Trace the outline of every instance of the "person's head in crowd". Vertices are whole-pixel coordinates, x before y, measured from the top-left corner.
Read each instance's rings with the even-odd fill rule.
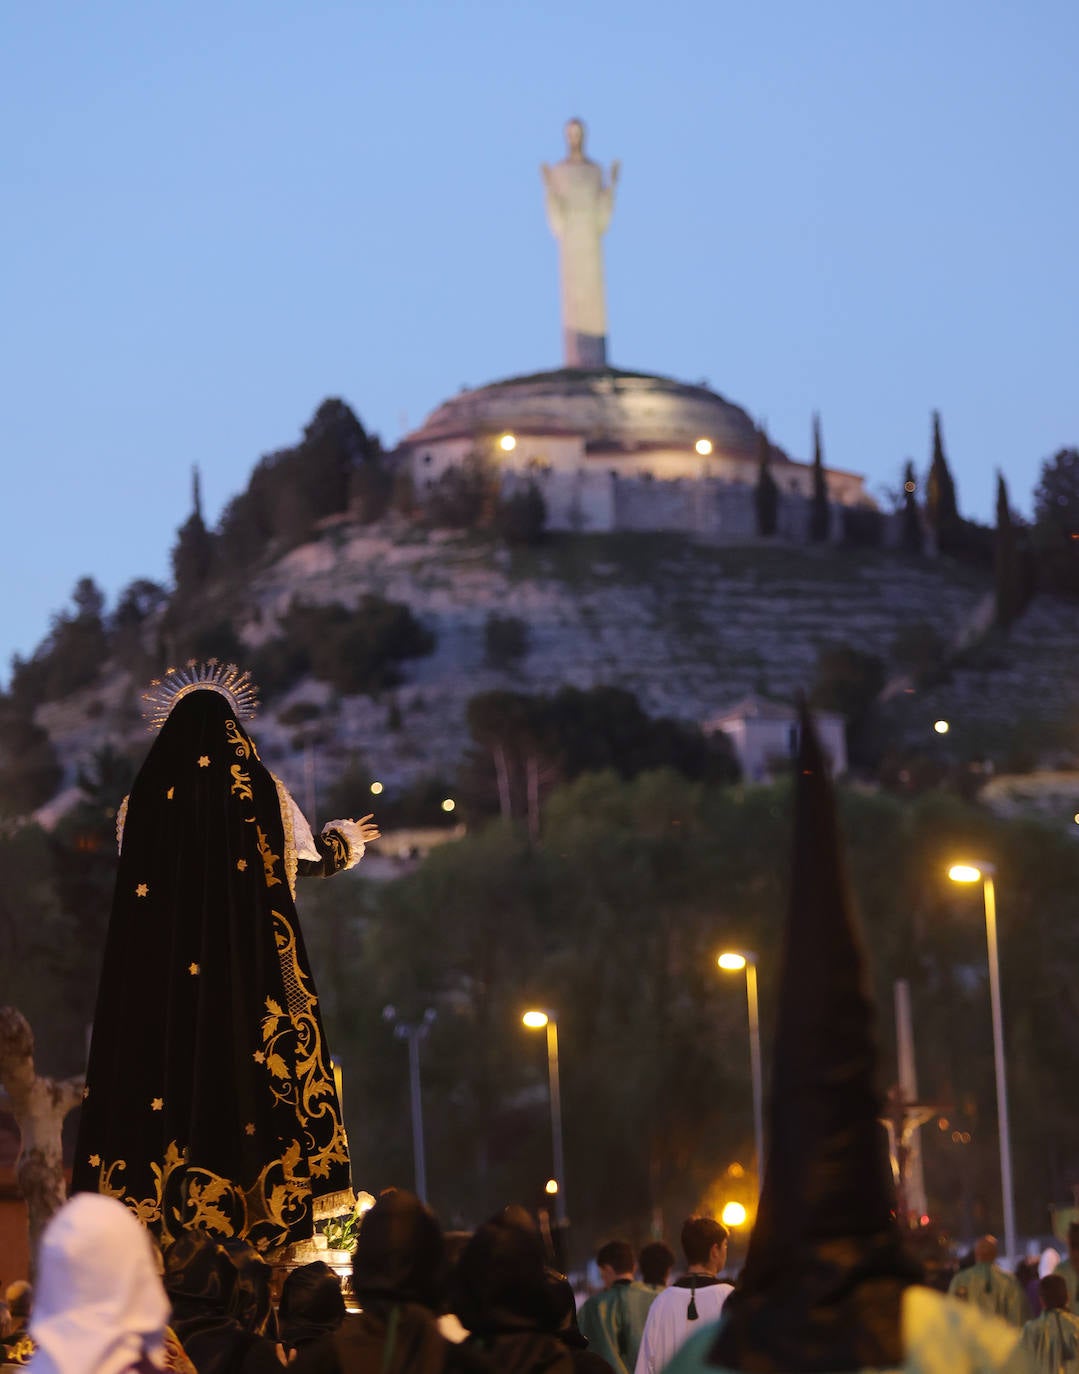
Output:
[[[996,1238],[990,1235],[984,1235],[976,1240],[974,1246],[974,1260],[976,1264],[991,1264],[996,1261],[998,1253],[998,1244]]]
[[[451,1307],[467,1330],[477,1336],[493,1336],[513,1332],[540,1331],[554,1334],[564,1313],[558,1294],[552,1293],[543,1245],[537,1231],[501,1214],[478,1228],[465,1247],[452,1278]]]
[[[281,1343],[287,1351],[300,1349],[336,1329],[345,1317],[345,1305],[340,1280],[332,1268],[323,1261],[315,1261],[289,1271],[283,1283],[278,1311],[278,1325]]]
[[[259,1335],[265,1333],[273,1312],[271,1286],[272,1270],[258,1252],[244,1240],[229,1238],[220,1243],[236,1273],[229,1313],[245,1331]]]
[[[27,1280],[17,1280],[8,1285],[3,1298],[9,1311],[12,1330],[24,1329],[27,1325],[31,1314],[33,1299],[33,1287]]]
[[[667,1284],[675,1262],[675,1254],[668,1245],[661,1241],[655,1241],[647,1244],[641,1248],[638,1259],[642,1282],[653,1287],[663,1287]]]
[[[264,1339],[259,1333],[266,1323],[270,1303],[268,1266],[246,1242],[221,1240],[202,1230],[186,1230],[169,1246],[164,1255],[164,1285],[172,1305],[172,1327],[199,1374],[231,1374],[240,1367],[253,1345]],[[272,1352],[274,1344],[265,1340]]]
[[[361,1307],[380,1301],[416,1303],[434,1312],[439,1310],[445,1282],[445,1250],[441,1228],[433,1213],[413,1194],[402,1189],[385,1192],[364,1215],[353,1256],[353,1291]]]
[[[633,1279],[635,1260],[632,1248],[627,1242],[620,1240],[612,1240],[600,1247],[596,1254],[596,1262],[604,1289],[609,1289],[617,1279]]]
[[[727,1228],[713,1218],[705,1216],[692,1216],[684,1222],[681,1233],[681,1244],[688,1265],[706,1270],[715,1277],[726,1265],[728,1234]]]
[[[1068,1290],[1066,1281],[1060,1274],[1052,1273],[1039,1280],[1038,1291],[1043,1307],[1047,1310],[1062,1309],[1068,1307]]]
[[[135,1368],[165,1368],[165,1332],[169,1317],[169,1303],[155,1268],[149,1235],[126,1207],[114,1198],[83,1192],[70,1200],[50,1221],[41,1239],[30,1333],[36,1347],[29,1367],[36,1374],[120,1374]]]

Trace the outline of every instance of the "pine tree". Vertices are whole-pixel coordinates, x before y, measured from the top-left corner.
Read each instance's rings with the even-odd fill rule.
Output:
[[[771,537],[776,534],[778,523],[779,491],[778,486],[771,472],[771,448],[766,431],[763,426],[758,431],[758,473],[755,491],[755,503],[758,534],[762,537]]]
[[[831,523],[828,491],[823,461],[820,420],[819,414],[813,414],[813,429],[814,452],[813,461],[813,483],[809,521],[809,537],[812,542],[825,542],[829,536]]]
[[[925,506],[927,520],[936,533],[938,551],[945,553],[954,553],[961,543],[962,523],[958,510],[955,486],[944,452],[939,411],[933,411],[933,436],[932,457],[927,482]]]
[[[995,560],[996,621],[1001,628],[1006,629],[1017,619],[1022,609],[1023,595],[1023,570],[1010,510],[1006,485],[1003,474],[998,471],[996,514]]]
[[[924,538],[921,515],[917,499],[917,484],[913,462],[908,459],[905,466],[903,482],[902,531],[902,546],[908,553],[921,554],[924,549]]]

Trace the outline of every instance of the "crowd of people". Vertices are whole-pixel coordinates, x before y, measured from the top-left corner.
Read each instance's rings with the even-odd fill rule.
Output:
[[[445,1238],[434,1214],[409,1192],[388,1189],[362,1220],[352,1263],[350,1311],[337,1272],[320,1260],[289,1269],[274,1303],[272,1268],[250,1244],[187,1231],[161,1252],[127,1207],[108,1197],[80,1193],[52,1220],[41,1245],[36,1290],[23,1280],[9,1287],[0,1306],[0,1369],[17,1374],[271,1374],[287,1366],[296,1374],[575,1374],[661,1374],[696,1332],[713,1330],[735,1286],[724,1278],[728,1236],[721,1222],[700,1215],[686,1219],[680,1235],[685,1264],[676,1278],[676,1256],[664,1242],[653,1242],[636,1253],[626,1240],[607,1241],[594,1256],[602,1288],[578,1306],[568,1279],[552,1266],[541,1233],[523,1208],[508,1207],[467,1237]],[[1068,1278],[1079,1261],[1079,1226],[1070,1228],[1068,1261],[1036,1282],[1032,1317],[1021,1281],[997,1264],[996,1242],[987,1235],[975,1244],[973,1262],[953,1275],[948,1294],[989,1317],[1022,1329],[1018,1346],[1030,1374],[1079,1374],[1079,1304]]]

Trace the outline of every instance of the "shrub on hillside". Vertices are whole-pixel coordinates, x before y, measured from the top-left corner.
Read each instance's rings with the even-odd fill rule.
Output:
[[[304,669],[344,694],[378,691],[401,682],[400,662],[431,653],[436,640],[405,605],[367,593],[353,612],[339,603],[312,605],[294,602],[283,622],[284,637],[305,657]]]
[[[503,616],[493,612],[487,616],[484,627],[484,638],[485,660],[488,666],[502,670],[512,667],[527,655],[530,645],[529,626],[521,618],[511,615]]]
[[[500,499],[495,511],[495,530],[506,543],[513,545],[525,545],[537,543],[542,539],[547,524],[547,505],[539,488],[534,481],[529,481],[525,486]]]

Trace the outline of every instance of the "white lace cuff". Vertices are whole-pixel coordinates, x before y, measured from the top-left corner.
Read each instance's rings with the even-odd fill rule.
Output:
[[[322,828],[322,836],[325,840],[329,831],[335,831],[344,841],[348,849],[348,859],[344,866],[346,870],[350,869],[359,863],[365,851],[365,845],[363,840],[360,824],[350,819],[340,819],[327,822]]]

